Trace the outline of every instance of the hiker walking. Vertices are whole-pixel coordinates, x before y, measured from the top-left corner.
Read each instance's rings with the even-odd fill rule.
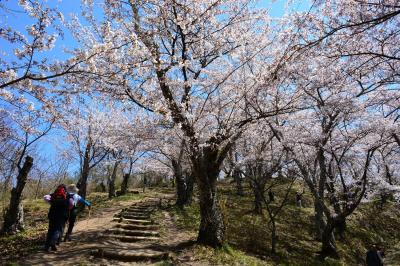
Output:
[[[67,194],[65,185],[59,185],[53,193],[49,195],[45,195],[44,198],[50,205],[49,214],[48,212],[49,226],[44,249],[47,253],[51,247],[52,252],[57,250],[56,245],[61,236],[63,232],[63,228],[67,219],[68,212],[69,206],[69,200]]]
[[[91,204],[90,202],[85,200],[84,198],[77,194],[79,190],[76,186],[75,184],[70,184],[67,188],[68,197],[70,198],[71,206],[69,211],[68,220],[68,228],[64,238],[64,242],[67,241],[71,241],[71,236],[72,232],[78,213],[78,208],[77,206],[79,202],[91,208]]]

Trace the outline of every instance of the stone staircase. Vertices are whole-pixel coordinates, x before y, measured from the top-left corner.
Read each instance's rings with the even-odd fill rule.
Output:
[[[103,237],[106,241],[104,246],[97,249],[92,252],[92,255],[98,258],[109,259],[123,261],[151,261],[167,259],[169,255],[167,252],[161,251],[154,248],[159,241],[159,237],[160,235],[158,231],[159,227],[150,218],[150,214],[157,209],[158,202],[149,202],[151,201],[137,203],[123,210],[113,218],[115,225],[104,233]]]

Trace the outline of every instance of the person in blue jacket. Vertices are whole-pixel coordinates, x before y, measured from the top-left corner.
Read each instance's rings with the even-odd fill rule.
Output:
[[[64,238],[64,242],[67,241],[71,241],[71,236],[72,232],[78,213],[78,206],[77,208],[78,203],[81,203],[91,208],[91,203],[79,195],[78,194],[79,189],[77,188],[75,184],[70,184],[67,188],[68,195],[70,199],[71,205],[69,206],[72,206],[69,211],[68,222],[68,229]]]

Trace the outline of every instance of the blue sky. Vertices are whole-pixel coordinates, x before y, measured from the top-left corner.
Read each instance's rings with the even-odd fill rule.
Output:
[[[0,4],[2,4],[9,8],[12,11],[8,12],[0,11],[0,23],[1,27],[5,27],[9,26],[24,33],[26,32],[25,28],[32,24],[32,20],[25,14],[21,12],[22,9],[18,5],[16,0],[11,0],[1,1]],[[54,49],[48,52],[45,52],[39,55],[39,57],[45,57],[50,59],[50,61],[54,59],[63,59],[69,56],[62,51],[66,48],[72,48],[77,45],[69,32],[65,30],[64,37],[57,39]],[[42,140],[38,145],[39,151],[43,158],[49,158],[56,159],[58,152],[55,147],[54,142],[62,142],[62,139],[58,130],[54,130],[49,136],[48,138]],[[51,7],[55,7],[63,13],[65,20],[69,20],[71,13],[75,13],[80,18],[80,10],[81,2],[78,0],[66,0],[62,1],[54,0],[48,0],[47,2]],[[268,1],[264,0],[259,2],[258,7],[267,8],[271,16],[277,18],[281,17],[284,13],[286,0]],[[11,54],[14,47],[9,46],[9,44],[0,39],[0,51],[4,51]],[[304,10],[309,6],[307,1],[301,1],[295,6],[295,10]],[[77,165],[71,170],[72,172],[77,169]],[[10,59],[2,55],[4,60]],[[94,1],[95,3],[100,1]]]
[[[22,13],[22,8],[18,4],[18,0],[3,0],[3,5],[13,11],[7,12],[0,12],[0,23],[1,27],[9,26],[24,33],[26,32],[25,28],[33,23],[32,21],[27,15]],[[68,31],[64,31],[64,38],[58,38],[55,47],[52,51],[42,53],[41,56],[45,57],[62,59],[68,56],[62,51],[66,48],[72,48],[76,46],[76,42]],[[71,13],[75,14],[80,17],[80,13],[81,1],[77,0],[47,0],[48,5],[55,8],[64,14],[65,20],[69,20]],[[257,6],[268,9],[271,16],[275,18],[281,17],[284,13],[287,0],[278,0],[274,1],[266,0],[261,0]],[[9,44],[0,39],[0,49],[12,54],[13,47],[10,47]],[[308,1],[299,1],[295,6],[294,10],[304,10],[309,6]],[[93,1],[98,3],[102,1]]]

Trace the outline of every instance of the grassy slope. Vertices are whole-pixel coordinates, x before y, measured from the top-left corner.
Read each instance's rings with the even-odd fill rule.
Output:
[[[389,202],[382,211],[374,204],[363,204],[349,219],[346,232],[343,240],[337,239],[338,250],[341,256],[340,260],[328,259],[322,263],[316,259],[316,253],[322,245],[313,239],[313,211],[311,198],[306,193],[304,198],[305,208],[297,208],[294,203],[295,188],[293,189],[289,204],[285,206],[278,219],[278,254],[274,255],[270,254],[270,233],[267,226],[267,219],[254,215],[250,212],[252,208],[252,200],[250,196],[241,197],[235,196],[231,185],[221,184],[219,188],[220,194],[220,203],[226,219],[228,246],[221,250],[213,251],[206,248],[196,247],[199,258],[208,258],[210,264],[243,265],[359,265],[363,263],[367,246],[371,243],[380,242],[386,247],[386,265],[400,265],[400,209]],[[178,226],[184,230],[196,231],[198,227],[199,215],[198,204],[194,204],[183,211],[173,208],[171,213],[177,217]],[[284,196],[276,188],[277,198],[277,202]],[[249,190],[245,195],[250,195]]]
[[[284,209],[278,219],[278,254],[273,256],[269,253],[270,245],[270,235],[265,218],[251,214],[252,199],[248,190],[245,197],[235,196],[232,185],[220,184],[219,191],[221,207],[225,215],[225,221],[227,228],[227,244],[222,249],[216,250],[196,245],[190,248],[197,261],[203,262],[211,265],[352,265],[359,265],[363,262],[367,245],[372,242],[381,241],[385,243],[387,252],[386,265],[400,265],[400,209],[392,204],[387,204],[383,211],[372,204],[365,204],[350,217],[344,240],[338,242],[338,249],[342,257],[340,261],[330,260],[322,263],[315,260],[315,253],[320,249],[320,243],[313,239],[312,202],[309,195],[305,195],[305,202],[306,208],[298,209],[294,203],[294,188],[291,197],[291,201]],[[0,237],[0,255],[2,261],[11,260],[37,250],[42,247],[47,228],[47,217],[48,205],[41,200],[24,201],[27,230],[15,236]],[[183,211],[176,208],[170,208],[170,214],[174,216],[178,227],[195,235],[199,225],[199,213],[198,204],[194,203]],[[144,194],[122,196],[109,201],[105,193],[93,193],[88,199],[95,203],[91,214],[94,215],[114,202],[120,201],[140,199]],[[282,196],[276,188],[278,202]],[[173,265],[168,262],[164,262],[159,265]],[[87,211],[81,215],[87,215]]]

